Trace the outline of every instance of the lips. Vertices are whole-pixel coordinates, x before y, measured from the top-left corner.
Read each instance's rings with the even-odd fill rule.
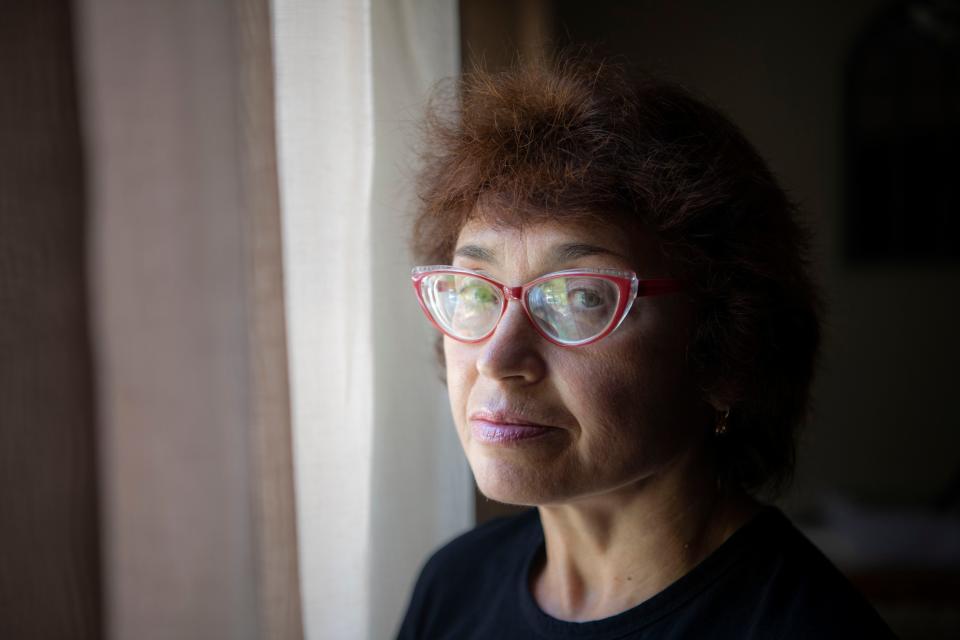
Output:
[[[494,411],[482,410],[473,413],[468,417],[473,437],[482,442],[494,444],[505,444],[521,442],[544,436],[556,431],[556,427],[540,423],[530,419],[520,414],[504,411]]]

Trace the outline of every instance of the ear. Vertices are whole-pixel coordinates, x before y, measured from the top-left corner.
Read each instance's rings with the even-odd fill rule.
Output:
[[[721,413],[727,411],[729,411],[731,407],[730,403],[716,397],[712,396],[707,399],[709,404],[713,407],[716,412]]]
[[[742,396],[742,389],[740,383],[729,376],[724,376],[717,372],[712,373],[701,371],[699,377],[703,400],[716,411],[720,412],[729,410],[738,405]]]
[[[735,385],[731,384],[720,384],[709,390],[706,396],[706,401],[718,412],[729,411],[737,402],[739,395]]]

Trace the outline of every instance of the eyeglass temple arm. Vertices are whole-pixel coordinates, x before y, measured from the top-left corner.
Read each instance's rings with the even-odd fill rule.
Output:
[[[684,286],[680,281],[672,279],[652,279],[646,280],[640,279],[638,285],[637,296],[650,296],[676,292],[683,290]]]

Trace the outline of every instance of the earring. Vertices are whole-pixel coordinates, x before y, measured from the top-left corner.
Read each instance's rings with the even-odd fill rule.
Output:
[[[717,419],[714,431],[716,436],[722,436],[728,432],[728,422],[730,410],[726,408],[726,410],[717,412]]]

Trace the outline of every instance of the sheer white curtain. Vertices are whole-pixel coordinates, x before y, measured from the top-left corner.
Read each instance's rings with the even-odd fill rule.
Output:
[[[431,337],[413,299],[408,274],[411,263],[406,250],[410,220],[416,124],[429,89],[438,79],[454,75],[458,69],[456,0],[272,0],[278,151],[283,231],[294,460],[304,626],[306,638],[387,638],[394,632],[418,567],[431,547],[470,525],[472,509],[471,484],[448,414],[445,392],[438,379],[430,345]]]

